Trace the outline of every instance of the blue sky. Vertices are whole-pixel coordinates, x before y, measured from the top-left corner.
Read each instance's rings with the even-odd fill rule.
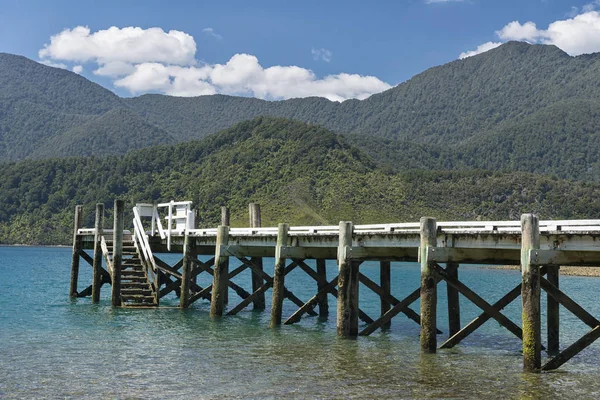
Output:
[[[370,2],[350,0],[340,1],[199,1],[113,0],[91,1],[54,0],[50,1],[0,0],[0,52],[15,53],[73,70],[123,96],[153,92],[177,95],[193,95],[217,93],[247,95],[270,99],[319,95],[335,100],[364,97],[402,82],[430,67],[455,60],[462,54],[487,43],[492,47],[510,39],[524,40],[534,43],[554,43],[573,55],[600,50],[600,30],[595,30],[600,2],[593,0],[576,1],[558,0],[406,0]],[[120,41],[121,55],[105,53],[107,41]],[[127,55],[147,46],[147,52],[131,60]],[[74,48],[68,48],[74,35],[85,41]],[[110,34],[96,35],[114,26],[119,29]],[[89,33],[79,30],[74,34],[76,27],[88,27]],[[63,34],[52,46],[51,37]],[[138,42],[130,42],[129,34],[136,35]],[[573,37],[571,42],[564,40],[565,32]],[[150,27],[161,30],[144,35]],[[126,28],[140,28],[136,31],[120,31]],[[133,46],[128,50],[123,41]],[[49,45],[44,55],[39,53]],[[154,57],[162,51],[164,57]],[[172,40],[176,35],[182,42]]]

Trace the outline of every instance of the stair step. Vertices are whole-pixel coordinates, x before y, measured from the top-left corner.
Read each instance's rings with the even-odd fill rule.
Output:
[[[153,303],[155,302],[154,296],[149,295],[133,294],[122,294],[121,297],[122,301],[127,302],[148,303],[148,302]]]
[[[121,279],[141,278],[145,278],[146,276],[144,273],[144,271],[122,271],[121,274]]]
[[[134,276],[136,277],[130,276],[126,276],[128,277],[122,276],[121,279],[123,281],[132,281],[130,282],[122,282],[122,286],[124,285],[128,285],[132,283],[147,283],[146,277],[144,276]]]
[[[138,307],[140,308],[157,307],[158,305],[154,302],[150,303],[150,302],[146,303],[125,303],[124,302],[123,307],[130,308],[134,308]]]
[[[136,289],[122,288],[121,291],[121,295],[126,297],[129,296],[133,296],[137,295],[146,296],[153,298],[152,294],[152,290],[148,288],[144,289]]]
[[[124,271],[131,271],[140,272],[144,272],[145,268],[143,266],[139,265],[125,265],[127,266],[122,266],[121,270]]]
[[[137,288],[150,289],[151,286],[150,285],[148,282],[144,281],[145,282],[130,282],[122,283],[122,288],[135,289]]]

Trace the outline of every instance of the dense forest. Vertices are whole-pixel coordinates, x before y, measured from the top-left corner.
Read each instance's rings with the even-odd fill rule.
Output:
[[[320,98],[310,98],[273,101],[218,95],[186,98],[152,95],[124,99],[74,73],[42,65],[18,56],[0,53],[0,162],[70,156],[118,154],[159,144],[169,144],[199,139],[240,122],[259,116],[281,117],[318,125],[348,136],[351,143],[371,156],[385,170],[401,171],[407,168],[466,170],[477,169],[522,171],[554,175],[561,178],[594,181],[600,180],[600,167],[598,163],[598,138],[600,91],[600,54],[571,57],[554,46],[510,42],[486,53],[432,68],[389,90],[361,101],[351,100],[339,103]]]
[[[525,172],[443,171],[382,168],[369,155],[353,145],[349,139],[318,126],[277,118],[258,117],[198,141],[172,145],[163,145],[131,152],[123,156],[95,157],[76,157],[7,163],[0,170],[0,243],[67,244],[71,241],[72,216],[75,204],[84,204],[85,226],[93,226],[94,203],[105,202],[109,216],[114,198],[126,199],[128,210],[134,203],[188,199],[194,201],[200,212],[202,226],[213,226],[219,222],[219,206],[228,205],[232,212],[232,225],[243,226],[247,223],[247,204],[254,201],[262,204],[264,225],[287,221],[293,224],[335,224],[341,220],[351,220],[357,223],[416,221],[425,214],[442,219],[517,219],[522,212],[537,212],[541,218],[600,218],[600,184],[567,180]]]

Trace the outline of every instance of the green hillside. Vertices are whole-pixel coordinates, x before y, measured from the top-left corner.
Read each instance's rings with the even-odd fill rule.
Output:
[[[120,153],[141,147],[198,139],[258,116],[282,117],[320,125],[336,132],[349,135],[351,141],[387,169],[424,168],[461,170],[477,168],[524,171],[555,175],[568,179],[598,180],[598,108],[600,97],[600,54],[571,57],[554,46],[510,42],[483,54],[432,68],[389,90],[362,101],[352,100],[339,103],[320,98],[311,98],[271,101],[220,95],[186,98],[152,95],[123,99],[71,72],[41,65],[22,57],[0,54],[0,161],[73,155]]]
[[[75,204],[85,204],[85,226],[93,226],[94,203],[105,202],[109,213],[115,196],[126,200],[128,209],[135,203],[186,199],[193,200],[200,211],[202,226],[214,226],[218,223],[220,205],[231,207],[233,225],[242,226],[247,223],[247,203],[261,202],[265,226],[287,221],[293,224],[337,224],[341,219],[364,223],[415,221],[424,214],[443,219],[517,219],[522,212],[536,212],[543,218],[591,218],[600,216],[600,184],[573,182],[525,173],[492,173],[475,170],[462,172],[408,171],[393,173],[379,168],[366,154],[349,144],[348,140],[318,126],[274,118],[258,118],[240,124],[200,141],[133,151],[122,157],[56,159],[10,163],[0,170],[0,243],[70,243],[72,215]]]

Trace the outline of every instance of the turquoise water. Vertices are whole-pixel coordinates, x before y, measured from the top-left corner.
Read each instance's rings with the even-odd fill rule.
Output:
[[[335,299],[330,297],[330,318],[306,317],[298,324],[273,331],[268,328],[269,312],[244,311],[237,316],[214,321],[208,317],[209,303],[201,300],[187,310],[176,309],[177,298],[165,299],[161,308],[147,310],[113,309],[109,306],[110,286],[104,286],[100,305],[91,305],[89,299],[68,300],[71,249],[59,248],[0,247],[0,398],[297,398],[574,398],[600,398],[600,342],[593,345],[555,373],[523,374],[521,368],[520,342],[495,322],[490,321],[456,348],[425,356],[419,354],[419,327],[402,315],[394,319],[390,330],[355,340],[339,340],[335,334]],[[491,303],[519,283],[519,272],[462,266],[460,270],[461,279]],[[596,300],[600,278],[561,277],[561,287],[596,317],[600,316],[600,306]],[[392,263],[393,294],[400,299],[418,287],[419,271],[417,264]],[[315,294],[315,282],[299,270],[287,276],[287,287],[304,301]],[[572,343],[589,329],[562,309],[562,344]],[[375,295],[361,286],[361,307],[372,317],[376,317],[379,303]],[[446,333],[445,286],[440,284],[439,326]],[[480,313],[461,297],[463,325]],[[509,317],[520,325],[520,299],[505,310]],[[81,263],[80,291],[90,282],[91,268]],[[378,281],[377,264],[363,264],[360,271]],[[241,274],[234,281],[248,290],[250,286],[249,274]],[[285,301],[284,317],[295,311],[295,306]],[[328,265],[329,276],[334,277],[335,265]],[[199,283],[206,284],[209,275],[203,274]],[[270,272],[273,265],[265,260],[265,268]],[[175,257],[164,255],[166,261],[175,262]],[[445,333],[439,337],[440,344],[446,337]],[[418,312],[418,302],[412,307]]]

